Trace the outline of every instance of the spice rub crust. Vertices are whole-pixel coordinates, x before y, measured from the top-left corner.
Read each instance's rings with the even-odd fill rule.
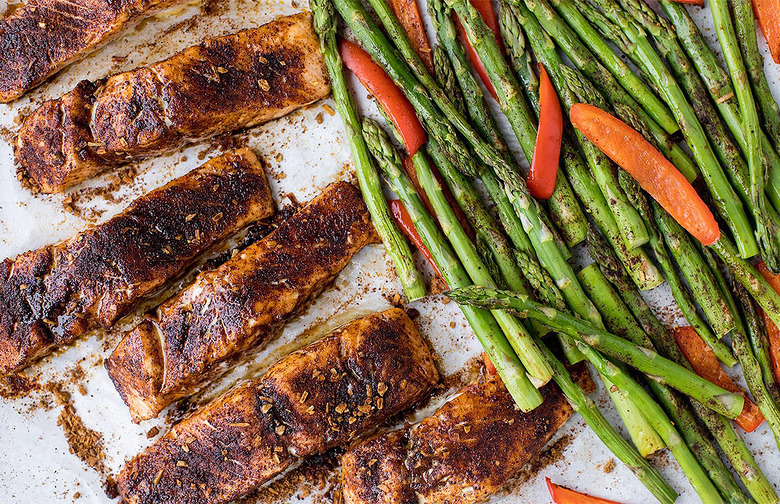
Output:
[[[199,256],[252,222],[273,215],[274,206],[268,181],[262,165],[249,149],[240,149],[222,155],[136,200],[123,212],[101,224],[78,234],[66,241],[24,253],[13,259],[6,259],[0,263],[0,371],[7,373],[21,369],[56,348],[67,344],[91,330],[110,327],[137,306],[142,299],[155,293],[170,280],[182,273]]]

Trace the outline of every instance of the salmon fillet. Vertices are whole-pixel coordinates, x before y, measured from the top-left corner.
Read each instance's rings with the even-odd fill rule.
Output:
[[[158,63],[116,75],[99,82],[83,81],[72,91],[61,98],[44,103],[23,122],[15,146],[16,160],[34,183],[44,192],[59,192],[95,175],[109,167],[175,150],[183,145],[256,125],[282,116],[326,96],[331,89],[310,13],[300,13],[278,19],[261,27],[207,40]]]
[[[267,178],[259,161],[249,149],[240,149],[221,156],[134,201],[126,210],[102,224],[80,233],[66,241],[24,253],[13,259],[6,259],[0,263],[0,371],[7,373],[18,370],[93,329],[108,328],[192,264],[198,256],[234,234],[253,221],[272,216],[274,207]]]
[[[117,479],[122,496],[127,504],[212,504],[225,503],[242,497],[279,474],[296,461],[349,443],[415,403],[428,393],[438,381],[438,373],[427,345],[408,316],[401,309],[389,309],[354,321],[334,331],[319,341],[280,360],[261,378],[242,383],[183,421],[124,467]]]
[[[485,380],[467,385],[432,415],[415,426],[382,434],[350,449],[342,458],[342,495],[344,504],[465,504],[479,502],[498,491],[526,464],[539,452],[573,412],[559,388],[551,382],[540,390],[545,401],[530,413],[524,413],[515,407],[513,400],[498,377],[490,377]],[[581,382],[592,387],[586,368],[580,367],[577,373]]]
[[[150,316],[124,336],[105,364],[111,378],[136,421],[155,417],[166,405],[191,394],[228,369],[247,353],[258,348],[276,334],[288,318],[299,312],[330,284],[356,253],[366,245],[378,240],[367,209],[358,189],[350,183],[339,182],[332,185],[262,240],[248,247],[220,267],[200,274],[192,285],[161,305],[154,316]]]
[[[181,2],[182,0],[31,0],[0,22],[0,69],[0,102],[9,102],[34,88],[69,64],[82,58],[122,33],[142,19]]]

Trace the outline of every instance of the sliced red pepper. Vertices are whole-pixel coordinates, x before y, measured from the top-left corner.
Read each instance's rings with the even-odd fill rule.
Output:
[[[433,54],[421,16],[418,5],[416,0],[390,0],[390,5],[393,12],[401,24],[416,53],[420,56],[428,71],[434,75]]]
[[[775,379],[780,383],[780,331],[774,323],[766,314],[763,310],[761,312],[763,316],[769,340],[770,348],[770,355]],[[780,275],[775,275],[769,270],[764,262],[758,262],[755,267],[758,271],[775,291],[780,293]]]
[[[486,70],[473,46],[469,41],[464,28],[458,17],[453,14],[456,25],[458,28],[465,48],[473,66],[489,93],[497,100],[497,94]],[[472,4],[479,13],[488,27],[494,34],[495,39],[501,50],[504,53],[503,43],[500,35],[499,24],[491,0],[470,0]]]
[[[675,2],[688,5],[693,5],[701,7],[704,7],[704,0],[671,0]]]
[[[711,211],[678,169],[638,132],[619,119],[596,107],[588,104],[578,103],[570,109],[570,118],[574,126],[618,165],[629,173],[639,184],[645,190],[690,233],[705,245],[710,245],[717,241],[720,236],[720,230]]]
[[[552,483],[549,477],[546,477],[545,480],[551,497],[556,504],[621,504],[616,501],[608,500],[600,498],[589,496]]]
[[[438,276],[443,281],[443,277],[434,260],[430,252],[422,241],[410,216],[401,201],[396,199],[390,199],[388,202],[391,214],[402,233],[408,238],[423,255],[431,265]]]
[[[487,354],[488,353],[483,353],[483,358],[486,370],[486,372],[490,375],[495,375],[497,374],[497,370]]]
[[[414,154],[427,140],[426,134],[418,119],[414,108],[399,88],[379,65],[375,63],[365,51],[354,43],[342,39],[339,43],[339,52],[345,64],[358,78],[361,82],[378,101],[390,118],[399,132],[409,153]]]
[[[563,129],[563,118],[560,103],[554,87],[543,65],[539,64],[540,79],[539,98],[540,102],[539,125],[532,162],[527,181],[528,188],[532,196],[539,199],[548,199],[552,196],[556,182],[560,157]]]
[[[776,63],[780,63],[780,0],[753,0],[753,8],[761,30],[768,44],[773,59]]]
[[[744,390],[740,389],[725,372],[720,365],[717,358],[711,348],[701,338],[693,327],[686,326],[675,328],[674,337],[679,347],[698,375],[728,391],[741,395],[745,398],[745,404],[743,410],[734,422],[747,432],[752,432],[764,422],[764,417],[754,402],[748,398]]]

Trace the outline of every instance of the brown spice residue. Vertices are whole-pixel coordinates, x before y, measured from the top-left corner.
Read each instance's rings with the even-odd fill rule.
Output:
[[[563,459],[563,453],[573,441],[574,436],[570,434],[566,434],[547,446],[547,448],[530,461],[515,477],[511,479],[505,490],[507,494],[511,493],[518,487],[531,480],[536,479],[540,471],[550,465],[557,463]]]
[[[90,467],[101,472],[105,470],[105,453],[103,445],[103,435],[87,427],[76,413],[69,393],[63,389],[61,384],[53,383],[47,385],[47,389],[53,394],[58,404],[65,404],[58,418],[57,425],[61,427],[65,435],[71,453],[75,455]]]
[[[607,474],[609,474],[613,472],[616,466],[614,459],[615,458],[610,458],[608,462],[604,464],[603,468],[603,472]]]
[[[131,165],[118,168],[115,171],[110,177],[107,184],[99,187],[84,188],[71,192],[63,199],[62,204],[63,210],[89,222],[95,222],[103,215],[104,211],[94,207],[94,198],[101,197],[106,201],[112,203],[116,203],[120,201],[116,194],[119,189],[133,183],[138,173],[135,166]]]

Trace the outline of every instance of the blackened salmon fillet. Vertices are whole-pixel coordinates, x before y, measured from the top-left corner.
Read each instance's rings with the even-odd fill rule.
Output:
[[[34,88],[69,64],[82,58],[125,31],[142,19],[179,3],[184,0],[31,0],[4,19],[0,20],[0,69],[0,102],[9,102]]]
[[[276,363],[263,377],[240,384],[175,426],[172,430],[124,467],[117,479],[123,498],[128,504],[219,504],[241,498],[279,474],[296,461],[349,443],[417,402],[433,389],[439,377],[430,351],[414,324],[402,310],[395,308],[350,322],[311,345],[293,353]]]
[[[21,369],[40,357],[90,331],[99,328],[107,329],[137,306],[143,299],[156,293],[168,282],[178,276],[202,254],[236,233],[251,222],[272,216],[274,205],[266,175],[260,162],[249,149],[240,149],[222,155],[136,200],[124,211],[104,223],[80,233],[66,241],[27,252],[0,262],[0,371],[7,373]]]
[[[124,336],[105,364],[111,378],[136,421],[154,417],[165,407],[176,400],[190,395],[227,370],[248,353],[259,348],[281,329],[286,320],[303,309],[330,284],[358,251],[378,239],[366,207],[357,188],[348,182],[337,182],[330,186],[266,237],[250,246],[218,268],[200,273],[192,285],[164,303],[151,315]]]
[[[553,382],[541,388],[544,403],[526,414],[519,410],[499,378],[493,376],[466,386],[432,415],[414,426],[379,435],[347,451],[342,458],[342,504],[469,504],[482,501],[499,490],[537,454],[574,412],[561,391]],[[578,382],[591,391],[593,386],[584,366],[577,369]]]
[[[95,82],[83,81],[72,91],[61,98],[46,102],[24,120],[16,140],[15,155],[22,170],[44,192],[59,192],[110,167],[172,151],[186,144],[257,125],[282,116],[326,96],[330,90],[329,81],[310,13],[302,13],[281,18],[257,28],[206,40],[163,61],[113,76],[104,81]]]

